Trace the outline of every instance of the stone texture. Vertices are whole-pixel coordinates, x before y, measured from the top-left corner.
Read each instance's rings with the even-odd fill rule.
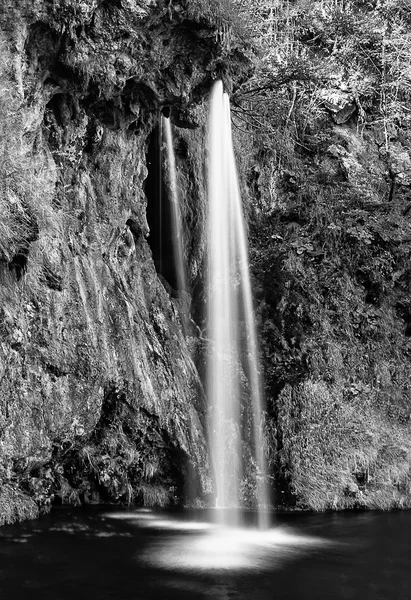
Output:
[[[339,89],[334,89],[332,90],[323,90],[320,96],[323,102],[324,107],[330,112],[333,120],[337,125],[341,125],[345,123],[353,116],[357,109],[357,106],[352,95]]]
[[[20,177],[29,172],[33,182],[25,185],[21,213],[32,221],[3,245],[1,256],[0,359],[0,485],[9,491],[7,498],[31,497],[44,509],[55,496],[63,502],[136,501],[150,504],[180,501],[188,472],[192,475],[192,497],[210,493],[209,465],[200,416],[204,401],[201,383],[188,348],[194,342],[183,333],[181,307],[188,304],[173,297],[156,272],[149,244],[144,183],[148,173],[146,159],[148,139],[162,106],[170,105],[175,122],[198,129],[185,135],[193,165],[179,178],[185,193],[185,212],[192,211],[188,259],[191,278],[198,276],[204,242],[202,217],[204,197],[202,183],[189,183],[199,160],[202,130],[198,126],[205,92],[209,88],[215,63],[230,56],[212,24],[201,20],[195,25],[184,4],[123,0],[118,2],[22,0],[3,5],[0,13],[5,71],[17,120],[13,131],[5,130],[5,149],[14,159]],[[230,53],[236,54],[239,74],[247,62],[236,47]]]

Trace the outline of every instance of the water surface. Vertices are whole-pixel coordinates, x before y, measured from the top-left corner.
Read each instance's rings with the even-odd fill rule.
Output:
[[[0,528],[0,599],[7,600],[26,598],[33,600],[61,600],[83,598],[103,600],[174,599],[338,600],[342,599],[411,600],[411,512],[385,513],[279,514],[269,532],[260,532],[252,527],[253,515],[249,514],[249,527],[227,531],[213,526],[205,511],[164,512],[115,510],[86,510],[61,508],[37,520]]]

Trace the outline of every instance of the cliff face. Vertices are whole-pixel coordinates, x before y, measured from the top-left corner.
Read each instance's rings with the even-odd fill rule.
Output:
[[[238,93],[245,105],[236,112],[242,128],[248,127],[248,155],[251,159],[246,182],[254,200],[250,223],[252,259],[258,300],[269,419],[266,430],[270,466],[284,498],[298,507],[320,510],[358,507],[383,509],[411,507],[410,318],[411,269],[410,175],[411,169],[409,38],[410,12],[403,2],[394,0],[366,3],[348,0],[343,7],[316,2],[280,7],[270,21],[265,16],[266,62]],[[276,39],[276,47],[270,50],[271,39]]]
[[[142,0],[5,0],[0,13],[0,523],[35,515],[54,500],[66,503],[135,501],[150,505],[206,496],[212,490],[203,431],[204,395],[197,369],[204,361],[199,306],[204,245],[205,186],[204,177],[205,98],[214,77],[221,77],[233,95],[233,122],[244,197],[249,207],[250,242],[267,396],[266,448],[272,475],[288,504],[319,510],[352,507],[385,508],[411,506],[410,383],[410,220],[411,150],[409,108],[409,11],[400,0],[381,1],[375,5],[348,0],[346,10],[319,2],[281,6],[267,16],[264,4],[193,0],[174,2]],[[159,113],[164,112],[174,124],[177,172],[187,239],[185,260],[195,297],[191,312],[200,327],[189,321],[190,295],[178,290],[169,259],[170,237],[159,202],[160,187],[167,203],[167,166],[160,163]],[[262,51],[251,77],[242,38],[253,32]],[[239,8],[236,15],[223,12],[231,5]]]
[[[139,500],[147,504],[166,504],[181,496],[184,473],[193,472],[194,495],[210,491],[206,448],[197,409],[201,409],[203,391],[189,352],[189,329],[183,333],[181,311],[188,298],[175,292],[155,270],[146,205],[156,199],[144,186],[153,164],[146,160],[161,106],[170,108],[173,121],[184,127],[198,127],[202,119],[201,103],[215,73],[221,74],[222,59],[230,55],[240,65],[246,62],[236,50],[228,50],[224,15],[199,16],[191,5],[129,0],[102,3],[96,0],[16,2],[1,8],[2,45],[1,109],[1,155],[0,332],[0,521],[33,515],[55,497],[66,503]],[[181,134],[182,152],[192,160],[180,182],[186,191],[185,208],[191,234],[187,259],[192,280],[196,275],[202,258],[202,184],[189,184],[191,169],[197,167],[202,128]]]

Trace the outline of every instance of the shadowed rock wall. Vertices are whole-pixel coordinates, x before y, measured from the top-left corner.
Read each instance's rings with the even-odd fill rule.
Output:
[[[6,3],[0,10],[3,68],[0,91],[2,178],[1,205],[3,213],[0,255],[0,522],[31,516],[55,498],[65,502],[139,501],[149,505],[176,502],[182,497],[187,471],[193,475],[193,496],[204,495],[210,491],[207,451],[197,409],[202,409],[203,391],[181,327],[181,301],[173,298],[157,275],[148,241],[147,202],[144,187],[148,172],[146,159],[149,137],[162,106],[170,106],[173,121],[184,127],[197,127],[197,132],[187,134],[186,150],[197,156],[201,146],[203,99],[213,76],[229,70],[227,58],[245,67],[247,63],[234,43],[228,51],[223,15],[199,17],[183,3],[121,1],[39,1]],[[184,209],[190,233],[187,258],[192,279],[197,275],[203,252],[203,193],[198,182],[188,185],[197,163],[191,161],[184,176]]]

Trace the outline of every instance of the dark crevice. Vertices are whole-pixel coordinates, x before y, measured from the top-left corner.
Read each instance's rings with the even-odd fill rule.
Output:
[[[396,306],[396,310],[398,315],[403,321],[405,326],[404,334],[407,338],[411,336],[411,305],[409,301],[401,301],[397,302]]]
[[[389,168],[390,188],[389,193],[388,202],[392,202],[394,200],[396,188],[396,175],[394,171],[390,168]]]
[[[66,95],[60,93],[56,93],[51,99],[46,106],[46,110],[45,115],[49,116],[53,115],[55,122],[59,127],[63,127],[64,124],[62,118],[62,106]]]
[[[50,267],[46,266],[43,269],[44,280],[47,286],[51,289],[57,291],[62,291],[63,287],[63,281],[62,277],[58,274],[54,273]]]
[[[136,247],[143,236],[141,228],[138,224],[138,223],[131,218],[127,220],[126,224],[129,228],[133,237]]]
[[[151,87],[144,83],[133,78],[131,78],[126,82],[122,92],[123,103],[136,104],[151,111],[155,107],[159,105],[159,100],[155,91]]]
[[[61,36],[48,25],[43,22],[37,22],[30,25],[25,48],[26,53],[32,64],[36,64],[39,70],[49,70],[54,63],[61,44]]]
[[[63,377],[61,376],[65,376],[69,373],[67,372],[69,371],[61,369],[55,365],[49,364],[51,363],[46,363],[44,366],[45,370],[50,374],[56,378]]]
[[[105,391],[100,417],[95,429],[94,434],[95,439],[98,443],[100,441],[106,429],[110,429],[110,427],[114,422],[116,417],[117,417],[121,414],[121,410],[126,398],[126,394],[125,391],[118,389],[114,385],[108,387]]]
[[[21,250],[16,254],[8,264],[9,271],[15,274],[17,281],[20,281],[23,276],[27,270],[28,254],[28,250]]]
[[[379,307],[381,303],[381,299],[383,290],[381,284],[372,280],[371,274],[362,269],[357,272],[357,278],[358,280],[364,288],[365,292],[365,302],[373,305]]]
[[[161,111],[164,116],[164,117],[169,118],[170,116],[171,109],[170,106],[164,106]]]
[[[174,149],[176,156],[184,160],[188,160],[188,145],[187,141],[183,138],[178,138],[178,139],[174,141],[175,145]]]

